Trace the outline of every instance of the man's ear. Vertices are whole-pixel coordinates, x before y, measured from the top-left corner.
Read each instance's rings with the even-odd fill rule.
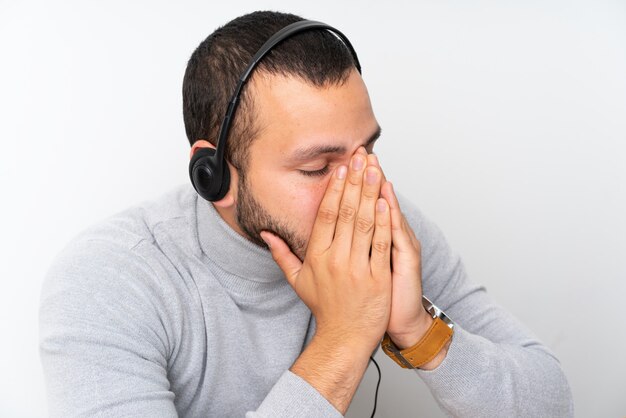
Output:
[[[196,140],[193,144],[190,151],[190,159],[192,158],[196,151],[200,148],[210,148],[215,149],[216,147],[208,141],[207,140],[199,139],[201,140]]]
[[[234,166],[227,162],[230,172],[230,179],[229,190],[223,198],[218,201],[213,201],[214,206],[225,209],[232,208],[236,202],[235,199],[237,192],[238,177],[238,173]],[[190,153],[190,160],[197,150],[201,148],[210,148],[215,149],[216,147],[208,141],[203,139],[199,139],[194,142],[191,148]]]

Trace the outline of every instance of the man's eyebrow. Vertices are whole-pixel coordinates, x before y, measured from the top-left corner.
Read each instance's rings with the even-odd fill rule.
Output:
[[[297,149],[289,158],[289,160],[294,162],[311,160],[325,154],[337,154],[342,155],[347,152],[346,146],[336,145],[314,145],[309,147]],[[379,125],[376,130],[362,145],[362,146],[366,147],[378,139],[381,134],[382,130]]]

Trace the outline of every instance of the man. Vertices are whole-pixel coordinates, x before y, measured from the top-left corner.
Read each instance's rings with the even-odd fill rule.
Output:
[[[453,416],[572,416],[571,392],[555,357],[510,315],[491,301],[482,287],[469,283],[459,259],[451,252],[440,232],[407,201],[397,196],[372,151],[380,132],[365,86],[346,46],[328,31],[312,30],[287,39],[262,60],[244,89],[225,152],[231,178],[227,195],[209,204],[188,185],[155,202],[129,210],[82,234],[61,254],[47,277],[41,301],[41,349],[52,416],[151,416],[339,417],[345,414],[372,355],[384,336],[399,364],[415,366],[414,358],[401,353],[431,353],[415,368],[443,409]],[[214,148],[225,109],[240,74],[260,46],[277,31],[302,18],[280,13],[258,12],[235,19],[209,36],[190,57],[183,85],[184,118],[192,156],[204,148]],[[428,346],[438,322],[421,306],[424,292],[455,321],[453,330],[443,324],[445,337],[435,349]]]

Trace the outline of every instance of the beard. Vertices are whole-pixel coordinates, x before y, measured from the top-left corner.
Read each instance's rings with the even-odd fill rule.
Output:
[[[273,216],[256,200],[248,183],[245,174],[242,169],[239,176],[238,187],[238,196],[235,213],[237,222],[239,226],[247,235],[250,240],[261,247],[268,248],[267,244],[263,240],[259,233],[264,230],[272,233],[281,238],[288,246],[293,253],[303,262],[308,242],[298,235],[294,230],[288,221],[277,218]]]

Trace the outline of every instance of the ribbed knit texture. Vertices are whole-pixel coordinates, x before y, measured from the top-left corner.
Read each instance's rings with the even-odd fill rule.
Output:
[[[199,199],[191,187],[184,186],[158,200],[124,212],[81,234],[59,255],[47,275],[41,295],[40,318],[40,349],[48,393],[50,414],[54,417],[245,417],[249,418],[312,417],[341,417],[340,413],[308,383],[288,370],[315,333],[315,320],[289,285],[268,251],[241,237],[224,222],[211,204]],[[458,257],[449,248],[438,229],[427,221],[410,202],[400,196],[401,206],[422,244],[424,293],[456,322],[455,334],[446,359],[435,371],[415,371],[427,384],[440,405],[450,416],[491,416],[572,416],[572,401],[568,385],[554,355],[510,315],[488,298],[484,288],[469,282]]]

